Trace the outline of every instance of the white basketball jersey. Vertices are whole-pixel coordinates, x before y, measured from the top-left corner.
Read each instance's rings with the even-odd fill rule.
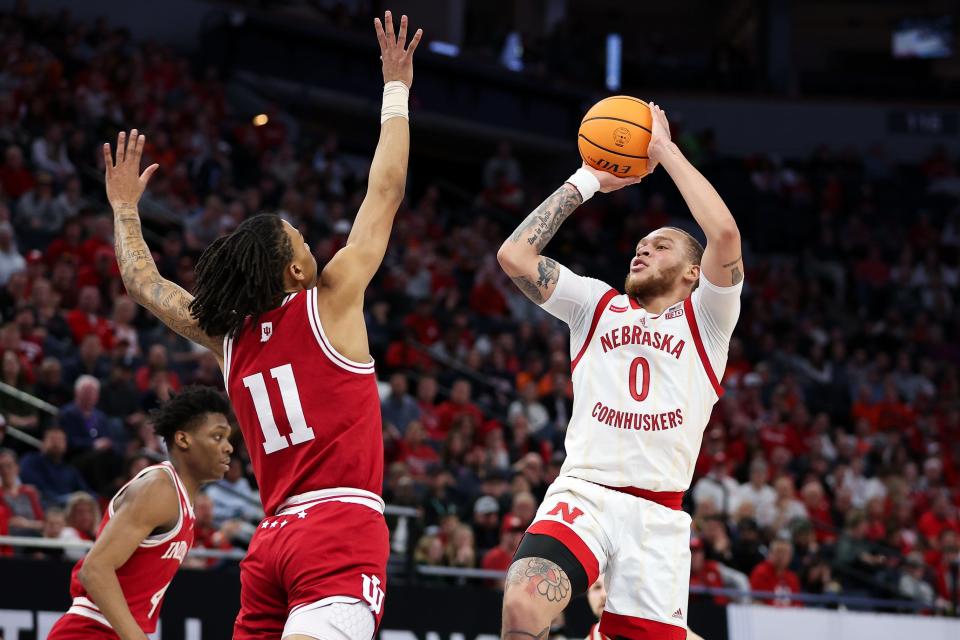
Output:
[[[701,275],[700,284],[689,298],[673,305],[657,316],[646,311],[634,300],[599,281],[579,276],[562,267],[556,289],[542,308],[570,324],[572,374],[574,397],[572,414],[565,440],[567,456],[560,473],[607,486],[630,487],[659,492],[685,491],[690,486],[704,431],[715,403],[723,391],[719,383],[726,365],[729,340],[739,316],[741,283],[732,287],[716,287]]]

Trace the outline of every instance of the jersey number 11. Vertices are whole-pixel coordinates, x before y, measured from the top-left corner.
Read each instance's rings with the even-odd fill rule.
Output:
[[[290,363],[270,369],[270,375],[277,381],[287,419],[291,428],[289,436],[281,435],[274,416],[263,373],[248,375],[242,379],[245,387],[250,391],[254,406],[264,437],[263,447],[266,454],[270,454],[288,447],[291,443],[295,445],[312,440],[316,437],[306,422],[295,378]]]

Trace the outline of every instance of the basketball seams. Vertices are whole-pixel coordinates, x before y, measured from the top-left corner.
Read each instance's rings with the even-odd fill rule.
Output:
[[[648,156],[632,155],[619,152],[609,149],[598,144],[591,140],[581,133],[577,136],[590,144],[605,152],[623,157],[634,159],[640,159],[649,160]]]
[[[642,129],[652,135],[652,130],[644,125],[626,119],[607,116],[595,116],[587,118],[581,121],[581,126],[588,122],[596,120],[611,120],[625,123]]]

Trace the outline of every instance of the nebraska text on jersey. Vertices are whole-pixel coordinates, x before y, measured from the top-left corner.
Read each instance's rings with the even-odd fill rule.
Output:
[[[562,267],[555,290],[542,308],[570,325],[574,404],[566,437],[567,458],[560,473],[607,486],[635,487],[653,491],[684,491],[689,486],[704,430],[716,400],[724,392],[719,382],[726,364],[729,341],[739,315],[741,286],[717,287],[701,276],[699,286],[688,298],[653,316],[637,302],[598,280],[579,276]]]

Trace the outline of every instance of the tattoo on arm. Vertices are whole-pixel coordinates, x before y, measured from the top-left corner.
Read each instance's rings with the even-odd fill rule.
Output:
[[[526,275],[523,275],[510,278],[514,283],[529,299],[538,304],[542,304],[546,299],[546,291],[559,280],[559,267],[556,261],[547,257],[541,257],[538,264],[538,276],[535,281]]]
[[[562,223],[582,202],[582,197],[577,189],[571,185],[564,184],[535,209],[515,230],[509,239],[516,243],[523,241],[535,248],[538,253],[542,250],[554,235]]]
[[[510,569],[506,579],[506,584],[526,584],[527,590],[531,593],[535,592],[551,602],[561,602],[571,594],[571,583],[566,573],[556,564],[548,560],[540,558],[530,558],[523,561],[516,562]]]
[[[734,266],[738,264],[742,259],[742,255],[740,255],[734,260],[730,262],[723,265],[721,265],[725,268],[729,268]]]
[[[139,303],[153,313],[171,329],[190,340],[219,352],[220,342],[200,330],[189,309],[192,296],[178,285],[163,278],[160,274],[150,251],[143,237],[138,213],[135,205],[122,205],[115,210],[114,220],[115,228],[115,251],[123,282],[131,296]]]

